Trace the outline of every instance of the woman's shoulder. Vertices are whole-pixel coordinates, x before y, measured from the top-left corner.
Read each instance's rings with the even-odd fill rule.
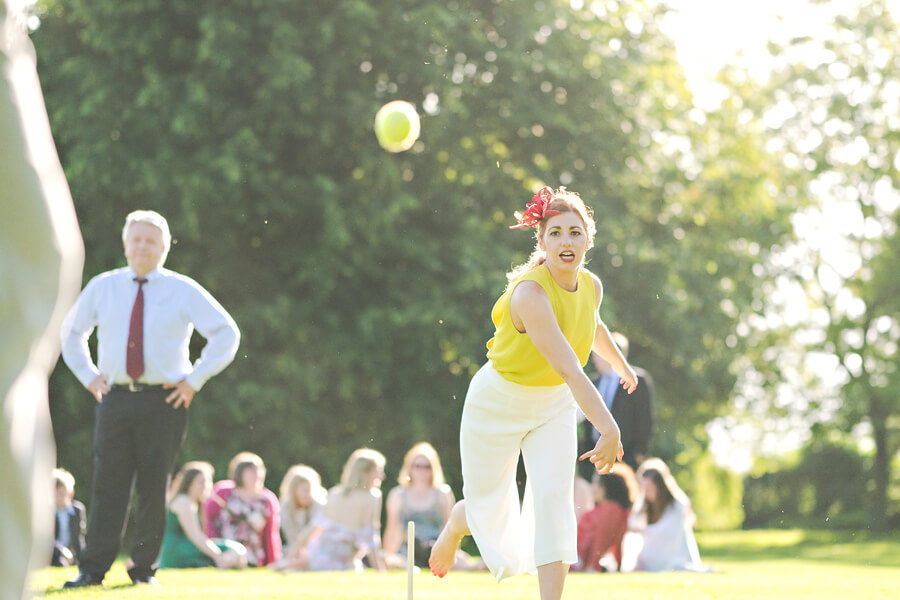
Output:
[[[625,508],[617,502],[610,500],[605,500],[595,506],[588,514],[593,514],[594,516],[611,517],[617,517],[622,516],[627,518],[630,513],[630,509]]]
[[[397,505],[402,503],[404,499],[406,487],[401,485],[397,485],[390,490],[387,495],[386,502],[389,508]]]
[[[395,498],[399,498],[404,496],[408,487],[403,485],[399,484],[391,488],[387,495],[387,499]]]
[[[592,283],[595,293],[596,303],[598,307],[602,299],[603,291],[603,286],[599,276],[586,268],[582,268],[581,277]]]
[[[539,299],[550,298],[546,290],[541,283],[533,279],[523,279],[516,282],[510,294],[510,305],[519,305],[522,303],[529,303]]]
[[[290,519],[292,515],[298,514],[301,510],[296,504],[289,499],[286,499],[279,502],[277,506],[283,521],[286,518]]]
[[[271,490],[267,488],[263,488],[262,496],[266,499],[268,503],[274,506],[279,506],[280,502],[278,496]]]
[[[331,500],[341,497],[358,501],[361,500],[363,501],[371,499],[380,501],[382,498],[382,491],[377,488],[365,489],[357,488],[346,490],[341,486],[336,486],[329,491],[329,504]]]
[[[632,510],[623,506],[619,503],[615,501],[611,500],[606,500],[601,504],[607,508],[604,509],[620,518],[626,519],[628,518]]]
[[[685,518],[692,513],[689,505],[680,500],[676,498],[671,502],[670,509],[681,517]]]
[[[235,481],[228,479],[224,480],[221,480],[214,483],[212,493],[214,495],[218,495],[224,497],[228,496],[235,488]]]
[[[688,520],[690,514],[690,509],[682,502],[677,499],[674,499],[664,510],[657,522],[683,522]]]
[[[180,514],[195,512],[197,508],[195,503],[185,494],[177,494],[169,503],[169,508],[173,513]]]

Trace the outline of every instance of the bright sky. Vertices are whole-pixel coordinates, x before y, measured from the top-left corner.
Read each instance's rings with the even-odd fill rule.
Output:
[[[766,49],[767,40],[804,36],[821,39],[836,14],[847,14],[858,0],[833,0],[814,6],[807,0],[658,0],[669,5],[673,10],[667,18],[665,32],[675,40],[679,58],[701,107],[717,95],[708,80],[726,63],[744,65],[756,78],[765,79],[772,61]],[[885,0],[895,18],[900,19],[900,0]]]
[[[764,81],[771,65],[771,59],[765,47],[770,38],[782,39],[792,35],[810,35],[817,38],[816,33],[828,25],[821,11],[811,10],[807,0],[668,0],[667,4],[675,10],[667,17],[665,32],[675,40],[678,54],[699,106],[713,107],[721,97],[717,87],[709,81],[727,63],[743,66],[756,78]],[[838,0],[830,4],[847,5],[850,0]]]

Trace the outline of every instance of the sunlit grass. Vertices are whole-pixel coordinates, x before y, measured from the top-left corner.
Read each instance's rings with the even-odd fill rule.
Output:
[[[715,599],[756,600],[773,598],[796,599],[896,598],[900,585],[900,539],[862,539],[848,533],[792,531],[711,532],[697,536],[704,559],[715,571],[710,574],[682,573],[651,574],[641,573],[600,575],[573,574],[567,579],[565,598],[587,598],[684,600]],[[161,589],[131,585],[120,562],[111,570],[102,589],[58,591],[64,581],[75,576],[76,569],[44,569],[33,574],[30,588],[36,593],[72,600],[95,598],[137,600],[163,598],[198,600],[212,598],[294,600],[298,599],[349,600],[402,599],[406,597],[406,574],[400,570],[384,574],[369,571],[362,574],[320,573],[276,574],[264,569],[225,572],[208,569],[159,571]],[[415,599],[482,599],[515,600],[537,597],[537,579],[532,576],[517,577],[498,585],[487,573],[452,573],[441,581],[422,570],[415,577]]]

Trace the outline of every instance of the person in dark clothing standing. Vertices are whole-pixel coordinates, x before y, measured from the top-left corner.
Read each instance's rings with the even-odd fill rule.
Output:
[[[591,353],[591,360],[598,373],[592,379],[619,427],[624,451],[623,461],[636,470],[640,463],[649,456],[649,450],[654,428],[654,391],[652,379],[648,371],[634,365],[639,384],[633,393],[629,394],[619,385],[620,377],[609,364],[596,353]],[[583,451],[590,448],[596,443],[598,433],[588,420],[584,420],[582,424],[581,446]],[[627,359],[629,350],[629,340],[619,332],[613,332],[611,336]],[[590,477],[591,468],[584,476]]]
[[[87,534],[78,577],[64,587],[99,586],[119,551],[133,484],[138,498],[138,511],[128,573],[133,582],[156,584],[155,571],[165,527],[167,483],[184,436],[189,407],[196,392],[234,359],[239,343],[239,331],[233,319],[206,290],[190,278],[162,267],[172,240],[167,221],[156,212],[140,210],[128,214],[122,236],[128,266],[100,274],[87,284],[62,326],[62,356],[67,365],[97,400],[93,448],[94,468]],[[189,341],[195,329],[207,340],[200,357],[192,364],[189,357]],[[95,366],[87,342],[95,326],[97,330],[98,360]]]

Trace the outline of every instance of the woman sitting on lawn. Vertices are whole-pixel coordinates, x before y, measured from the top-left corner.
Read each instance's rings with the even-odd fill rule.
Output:
[[[204,504],[206,530],[209,537],[223,537],[239,541],[246,547],[248,564],[252,566],[265,566],[281,558],[280,509],[277,496],[265,487],[266,470],[262,459],[256,454],[245,452],[239,455],[240,460],[233,460],[234,468],[230,475],[233,479],[217,482],[213,489],[213,494]]]
[[[243,545],[233,540],[221,539],[211,539],[205,535],[201,527],[199,516],[201,503],[210,495],[213,475],[213,468],[208,462],[193,461],[185,464],[175,477],[171,489],[175,491],[168,505],[165,532],[159,562],[160,568],[194,568],[212,566],[219,568],[246,567],[246,550]]]
[[[636,473],[643,492],[635,504],[630,525],[631,529],[642,532],[643,542],[635,562],[635,570],[650,571],[691,570],[706,570],[701,562],[697,545],[693,532],[694,515],[690,507],[690,502],[675,480],[666,464],[656,457],[643,462]]]
[[[340,484],[329,491],[326,505],[315,520],[316,529],[311,535],[308,547],[308,569],[316,571],[363,570],[362,559],[368,555],[369,564],[380,571],[384,571],[386,567],[382,551],[380,534],[381,526],[382,494],[380,488],[384,475],[385,457],[379,452],[365,447],[353,452],[344,466]]]
[[[307,547],[311,534],[315,529],[315,520],[327,503],[327,491],[322,487],[320,475],[311,467],[300,464],[291,467],[283,478],[280,490],[281,516],[281,530],[286,544],[283,554],[283,558],[269,565],[271,569],[282,570],[304,568],[307,564]]]
[[[577,544],[579,563],[573,569],[587,572],[619,569],[622,559],[622,541],[627,530],[632,501],[628,483],[621,472],[627,470],[631,477],[635,477],[626,463],[615,464],[614,472],[603,474],[594,474],[592,484],[594,495],[595,507],[580,518],[578,523]],[[608,562],[605,558],[608,552],[615,563]]]
[[[398,485],[392,489],[388,495],[386,505],[386,523],[384,537],[384,548],[387,564],[392,567],[406,568],[408,553],[406,531],[409,522],[414,522],[414,565],[427,568],[431,548],[448,518],[455,499],[450,486],[445,483],[441,462],[436,450],[429,442],[419,442],[409,449],[405,456],[398,478]],[[466,570],[483,569],[485,565],[478,559],[474,559],[462,550],[458,550],[454,568]]]

